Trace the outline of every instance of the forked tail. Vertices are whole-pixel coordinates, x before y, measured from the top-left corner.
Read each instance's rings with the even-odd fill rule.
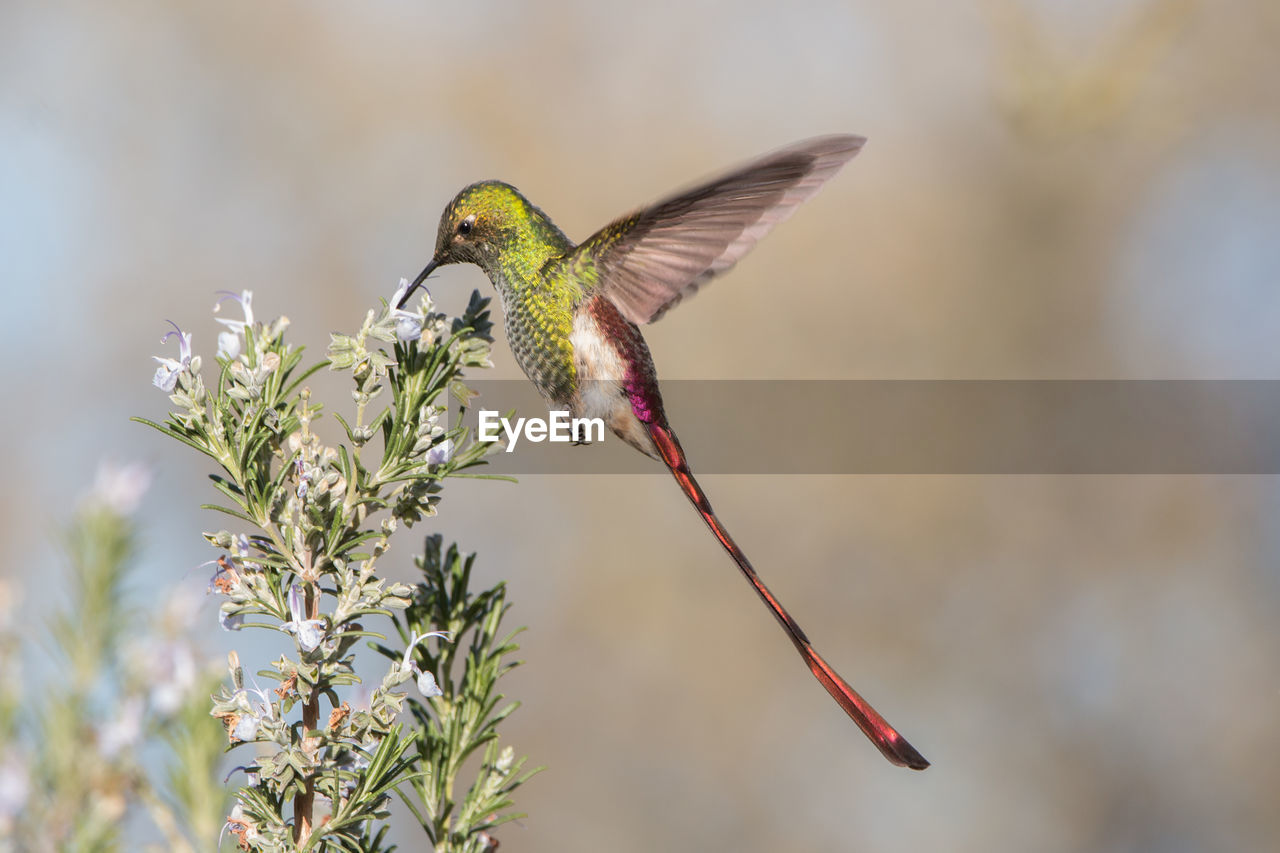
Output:
[[[664,426],[649,423],[648,430],[659,452],[683,491],[750,584],[784,629],[814,675],[836,701],[890,762],[913,769],[921,770],[929,767],[929,762],[916,750],[818,654],[800,627],[762,581],[744,554],[718,520],[705,494],[691,473],[682,449],[673,432]]]

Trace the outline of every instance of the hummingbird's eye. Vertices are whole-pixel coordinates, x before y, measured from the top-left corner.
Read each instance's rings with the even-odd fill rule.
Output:
[[[470,234],[472,230],[474,222],[474,217],[469,217],[459,222],[457,229],[457,233],[462,236],[466,236]]]

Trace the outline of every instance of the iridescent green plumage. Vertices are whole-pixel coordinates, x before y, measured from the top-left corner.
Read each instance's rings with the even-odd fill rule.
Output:
[[[574,245],[550,219],[509,184],[488,180],[465,187],[446,208],[439,227],[438,246],[449,246],[463,221],[471,221],[470,232],[484,237],[458,246],[459,260],[474,262],[486,271],[502,299],[509,345],[519,364],[545,397],[563,402],[573,394],[576,384],[570,336],[573,324],[573,313],[583,294],[581,285],[566,269],[565,258]]]

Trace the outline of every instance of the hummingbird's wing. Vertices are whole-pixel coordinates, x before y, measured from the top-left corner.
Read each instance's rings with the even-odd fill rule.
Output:
[[[638,324],[651,323],[709,279],[729,269],[776,225],[786,219],[860,150],[866,138],[849,135],[833,135],[802,141],[764,156],[705,183],[658,202],[614,222],[584,241],[574,252],[570,264],[595,268],[600,293],[609,298],[626,318]]]

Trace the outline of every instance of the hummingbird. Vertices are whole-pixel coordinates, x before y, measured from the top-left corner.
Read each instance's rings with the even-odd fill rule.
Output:
[[[796,142],[615,220],[577,245],[511,184],[491,180],[474,183],[461,190],[442,212],[433,257],[400,299],[398,309],[437,267],[465,262],[481,267],[501,297],[509,346],[523,371],[550,404],[580,418],[599,418],[622,440],[665,465],[699,515],[785,632],[814,676],[891,763],[920,771],[930,763],[839,675],[813,647],[806,634],[768,588],[712,509],[665,414],[654,363],[639,326],[654,322],[707,281],[727,271],[766,234],[787,218],[862,149],[866,138],[852,135],[831,135]]]

